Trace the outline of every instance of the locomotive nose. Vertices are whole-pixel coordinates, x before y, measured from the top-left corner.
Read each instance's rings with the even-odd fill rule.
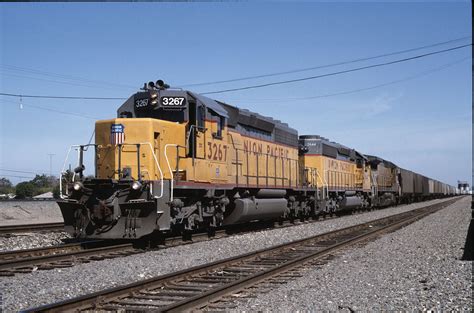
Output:
[[[76,237],[80,237],[86,234],[86,228],[89,223],[89,220],[87,212],[87,207],[83,204],[74,201],[68,200],[62,200],[57,202],[60,208],[64,221],[65,229],[68,233],[72,234]]]

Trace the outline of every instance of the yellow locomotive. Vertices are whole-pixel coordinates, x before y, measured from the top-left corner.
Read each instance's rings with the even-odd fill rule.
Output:
[[[78,152],[78,166],[71,181],[61,188],[61,199],[58,203],[64,218],[66,230],[76,237],[112,239],[123,238],[141,238],[173,231],[185,234],[190,230],[205,229],[212,232],[215,227],[254,221],[305,218],[322,214],[395,203],[401,191],[398,185],[396,167],[387,169],[382,165],[389,164],[374,157],[369,158],[356,151],[318,136],[298,136],[298,132],[283,122],[226,104],[189,91],[170,89],[162,80],[144,86],[142,90],[134,94],[117,110],[117,118],[95,122],[95,144],[73,146]],[[93,178],[84,178],[84,152],[94,154],[95,174]]]
[[[82,175],[84,168],[82,154],[91,150],[85,146],[78,146],[80,163],[76,170],[77,181],[71,183],[59,204],[65,221],[66,229],[77,237],[112,238],[138,238],[157,232],[203,228],[211,229],[217,226],[259,220],[270,220],[293,216],[299,212],[298,207],[313,204],[316,196],[315,186],[304,187],[300,185],[300,168],[298,156],[298,132],[282,122],[231,106],[188,91],[168,89],[163,82],[156,85],[151,83],[132,96],[118,109],[117,118],[96,122],[94,149],[96,178],[83,180]],[[303,198],[297,190],[305,190],[306,194]]]
[[[370,168],[365,157],[361,153],[317,135],[304,135],[299,137],[301,149],[301,162],[306,169],[316,177],[316,186],[321,186],[322,195],[319,198],[324,200],[322,212],[334,212],[342,210],[368,207],[370,205],[371,185],[371,179]]]

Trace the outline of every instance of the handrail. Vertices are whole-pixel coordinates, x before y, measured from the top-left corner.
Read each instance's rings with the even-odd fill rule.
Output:
[[[160,196],[154,196],[155,199],[158,199],[163,197],[163,193],[164,189],[163,180],[164,178],[162,170],[159,164],[158,160],[154,151],[153,147],[150,142],[142,142],[144,143],[140,143],[140,145],[148,145],[152,154],[159,171],[160,175],[160,185],[161,189],[160,192]],[[152,194],[153,196],[153,188],[151,183],[150,185],[150,191]]]
[[[329,198],[328,185],[326,181],[324,175],[322,178],[321,176],[317,170],[316,168],[316,173],[318,178],[320,179],[323,186],[323,191],[325,199]],[[325,193],[324,191],[325,189],[326,191]]]
[[[196,125],[191,125],[188,133],[186,136],[185,145],[186,143],[186,149],[189,150],[189,151],[192,156],[192,164],[194,167],[195,159],[195,149],[196,141],[194,136],[192,139],[192,149],[191,151],[191,146],[188,147],[192,134],[196,133],[195,132]]]
[[[158,159],[150,142],[143,142],[139,143],[127,143],[121,144],[121,146],[130,145],[144,145],[149,147],[152,155],[157,166],[160,176],[160,186],[161,188],[159,196],[154,196],[153,193],[153,186],[154,185],[150,184],[150,192],[155,199],[162,198],[164,193],[164,185],[163,181],[164,177],[163,172],[159,164]],[[63,199],[67,198],[63,194],[62,178],[65,173],[65,169],[67,161],[71,152],[72,148],[78,148],[92,146],[97,146],[94,144],[89,144],[85,145],[71,145],[68,150],[63,166],[62,170],[60,174],[60,198]],[[78,160],[80,160],[80,154],[81,152],[79,148],[78,156]],[[73,182],[75,179],[76,173],[74,172],[72,180]],[[139,173],[142,170],[138,168]]]
[[[66,155],[66,157],[64,161],[63,166],[60,173],[59,186],[59,190],[60,194],[59,195],[61,199],[65,199],[65,197],[62,192],[62,177],[64,173],[64,170],[72,148],[74,147],[72,146],[70,146]]]
[[[372,172],[371,175],[372,188],[374,195],[372,196],[378,196],[378,185],[377,176],[376,174]]]
[[[170,174],[170,201],[173,201],[174,176],[171,168],[169,160],[167,154],[167,149],[169,146],[173,146],[177,148],[175,149],[178,149],[179,145],[175,144],[166,144],[164,150],[164,154],[168,167]],[[179,170],[179,164],[177,164],[178,172]]]
[[[65,175],[65,170],[66,164],[69,158],[70,153],[73,147],[74,148],[78,148],[91,146],[95,146],[95,144],[87,144],[85,145],[71,145],[69,148],[60,173],[59,182],[59,195],[61,199],[65,199],[66,198],[64,194],[63,196],[63,192],[62,179],[64,173]],[[80,161],[80,156],[81,152],[79,148],[78,155],[78,164]],[[76,175],[75,171],[72,178],[72,181],[74,181]],[[86,151],[88,150],[84,150],[82,151]]]
[[[207,129],[207,128],[200,126],[195,125],[191,125],[187,134],[186,133],[185,145],[186,143],[185,149],[189,150],[191,153],[192,157],[192,161],[193,167],[195,162],[196,137],[197,134],[196,131],[201,131],[205,132]],[[192,138],[193,146],[192,152],[190,146],[188,146],[189,143],[191,138]],[[194,137],[191,137],[193,135],[194,133]]]

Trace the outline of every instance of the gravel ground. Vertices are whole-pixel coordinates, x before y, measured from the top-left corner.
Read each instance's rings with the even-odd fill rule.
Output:
[[[0,201],[0,225],[34,224],[35,223],[44,223],[63,222],[63,220],[59,207],[55,201]]]
[[[43,223],[64,222],[63,221],[59,207],[55,201],[0,201],[0,225],[15,225]],[[63,242],[60,240],[71,237],[65,232],[52,232],[50,233],[16,233],[9,237],[4,237],[0,236],[0,251],[36,248],[55,245]]]
[[[387,235],[358,249],[353,249],[340,255],[335,259],[317,269],[308,271],[305,276],[259,297],[258,299],[241,299],[235,302],[239,311],[333,311],[340,310],[371,311],[414,311],[425,310],[448,311],[472,311],[472,262],[459,260],[462,256],[471,214],[470,209],[471,197],[466,197],[448,208],[427,217],[396,232]]]
[[[365,222],[374,219],[414,209],[430,203],[437,203],[444,200],[433,200],[428,202],[408,205],[328,220],[313,224],[305,224],[293,227],[249,233],[237,236],[192,244],[127,257],[81,264],[71,268],[38,271],[28,274],[3,278],[0,282],[0,290],[3,290],[3,302],[5,311],[16,311],[25,308],[58,301],[118,285],[128,283],[210,262],[286,242]]]
[[[57,245],[63,243],[62,239],[70,238],[69,234],[65,232],[50,232],[46,233],[18,233],[11,235],[11,237],[0,237],[0,251],[6,251],[22,249],[27,249],[43,247]]]

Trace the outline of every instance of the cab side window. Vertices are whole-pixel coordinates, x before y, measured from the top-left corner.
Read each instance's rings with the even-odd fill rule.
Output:
[[[216,122],[217,127],[215,132],[212,134],[214,138],[218,139],[222,139],[222,136],[223,130],[225,126],[225,118],[216,114],[215,112],[209,111],[211,118],[213,122]]]
[[[223,117],[219,117],[217,131],[217,137],[222,138],[222,134],[225,124],[225,118]]]
[[[197,110],[197,124],[198,128],[202,130],[205,126],[205,107],[202,105],[200,105]]]

